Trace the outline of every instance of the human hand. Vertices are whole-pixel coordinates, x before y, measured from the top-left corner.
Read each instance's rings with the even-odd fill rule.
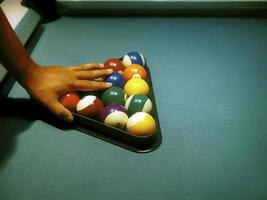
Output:
[[[101,69],[102,65],[96,64],[87,64],[76,66],[66,67],[57,66],[43,67],[38,65],[29,55],[10,25],[0,6],[0,25],[1,29],[0,34],[0,60],[3,65],[28,92],[31,96],[52,111],[57,116],[68,121],[72,121],[73,117],[71,113],[59,103],[59,98],[67,93],[77,91],[93,91],[106,89],[111,86],[111,84],[102,82],[98,79],[112,73],[113,71]]]
[[[70,111],[65,108],[59,101],[60,97],[61,97],[67,93],[77,91],[92,91],[103,90],[109,88],[113,84],[99,81],[96,80],[112,73],[112,70],[108,69],[103,69],[103,64],[82,64],[84,65],[66,67],[58,66],[48,66],[50,67],[37,66],[27,74],[23,78],[21,83],[32,97],[39,102],[45,106],[56,115],[56,116],[69,122],[73,122],[73,116]]]

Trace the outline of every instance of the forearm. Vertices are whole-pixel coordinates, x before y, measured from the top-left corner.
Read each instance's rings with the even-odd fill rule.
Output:
[[[18,81],[23,84],[23,81],[29,73],[33,71],[37,66],[37,64],[33,61],[20,41],[13,30],[8,21],[1,8],[0,6],[0,60],[1,62],[8,71],[13,74]]]

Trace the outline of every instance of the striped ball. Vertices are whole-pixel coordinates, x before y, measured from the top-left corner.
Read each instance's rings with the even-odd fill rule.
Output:
[[[115,127],[120,129],[124,129],[127,123],[128,119],[127,111],[122,105],[113,103],[106,106],[102,112],[100,117],[102,122],[103,122],[107,125]]]
[[[80,99],[80,100],[77,105],[77,113],[84,116],[92,118],[98,118],[100,114],[104,108],[104,106],[102,102],[98,97],[92,95],[88,95]]]
[[[125,107],[127,110],[129,115],[131,115],[137,112],[143,112],[150,113],[152,109],[152,103],[150,99],[146,96],[145,95],[135,94],[137,95],[132,95],[126,100]]]
[[[141,53],[135,52],[131,52],[129,53],[125,55],[124,55],[123,59],[123,63],[125,67],[127,67],[133,64],[138,64],[142,66],[145,66],[146,64],[145,58]]]
[[[127,131],[132,134],[139,136],[147,136],[153,134],[156,130],[156,123],[154,119],[150,114],[143,112],[137,112],[130,117],[127,123]]]

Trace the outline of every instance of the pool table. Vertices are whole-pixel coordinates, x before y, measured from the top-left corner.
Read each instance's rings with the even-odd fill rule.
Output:
[[[222,200],[267,200],[267,50],[267,19],[263,15],[267,7],[260,7],[261,15],[257,16],[255,5],[251,11],[248,6],[241,14],[228,7],[222,7],[218,16],[211,7],[203,10],[199,1],[193,10],[180,9],[181,15],[173,8],[169,16],[165,6],[161,15],[161,6],[166,4],[155,1],[150,5],[155,5],[155,11],[135,14],[135,9],[130,9],[130,14],[114,15],[114,10],[118,13],[120,9],[106,8],[101,17],[101,4],[94,5],[98,11],[91,15],[86,12],[86,5],[69,1],[58,1],[60,17],[50,22],[38,23],[25,45],[33,58],[41,65],[59,65],[66,66],[91,62],[103,62],[110,57],[121,57],[127,52],[137,50],[145,55],[150,72],[162,135],[162,142],[158,148],[148,153],[137,153],[84,133],[61,121],[32,104],[26,91],[9,76],[1,85],[2,95],[8,96],[1,101],[0,120],[0,200],[83,200],[87,199],[160,200],[180,199],[185,200],[201,199]],[[138,1],[137,8],[143,5]],[[133,2],[127,6],[135,6]]]

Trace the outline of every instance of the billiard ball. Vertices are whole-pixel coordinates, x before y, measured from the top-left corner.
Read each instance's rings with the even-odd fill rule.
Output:
[[[113,72],[110,76],[106,77],[104,81],[107,82],[113,83],[112,84],[113,86],[122,87],[124,86],[125,81],[123,76],[118,72]]]
[[[132,78],[141,78],[145,80],[147,76],[147,73],[144,67],[138,64],[133,64],[129,66],[124,70],[123,75],[123,76],[125,80],[126,81],[130,80]]]
[[[125,67],[123,63],[118,59],[114,58],[112,58],[104,62],[104,69],[112,69],[112,70],[117,72],[122,71],[124,71]]]
[[[105,106],[106,105],[113,103],[116,103],[122,105],[126,104],[125,103],[126,98],[126,94],[124,92],[122,88],[116,87],[114,86],[104,91],[102,95],[101,99]]]
[[[150,99],[146,96],[138,94],[136,95],[132,95],[126,100],[125,107],[127,109],[129,116],[137,112],[145,112],[150,113],[152,109],[152,103]]]
[[[136,94],[142,94],[146,96],[147,94],[148,96],[149,91],[149,87],[147,83],[143,79],[139,78],[133,78],[126,82],[126,83],[124,87],[124,92],[129,96]]]
[[[101,100],[97,97],[92,95],[89,95],[84,97],[78,102],[77,107],[77,113],[84,116],[92,118],[98,118],[100,114],[104,108],[104,106]]]
[[[68,93],[62,96],[59,100],[60,103],[66,108],[72,112],[75,112],[76,111],[76,107],[80,99],[79,95],[77,94],[79,93],[73,92],[72,93]]]
[[[138,64],[142,66],[145,66],[146,63],[145,58],[141,53],[135,52],[130,52],[123,56],[123,64],[124,64],[126,68],[132,64]]]
[[[145,112],[137,112],[130,117],[127,123],[127,131],[132,134],[139,136],[146,136],[150,135],[154,133],[156,129],[156,123],[153,117],[149,114]]]
[[[128,119],[127,111],[122,105],[118,104],[110,104],[106,106],[105,107],[101,114],[101,121],[107,125],[115,127],[123,130],[124,129],[125,129]]]

